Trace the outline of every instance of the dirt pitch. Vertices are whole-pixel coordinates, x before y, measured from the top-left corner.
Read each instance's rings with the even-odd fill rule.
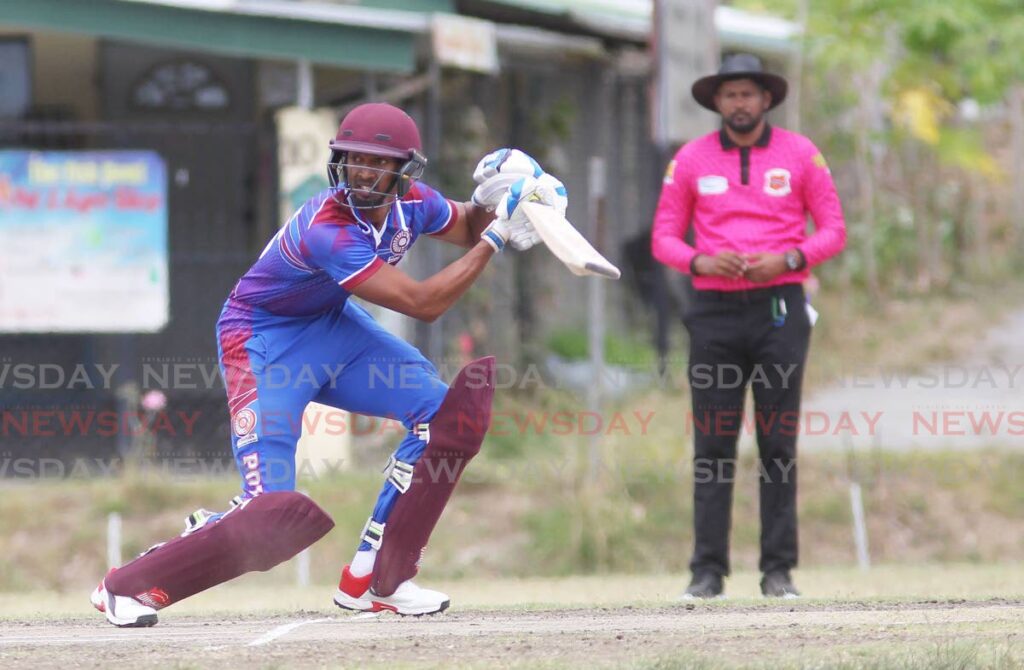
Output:
[[[278,615],[201,616],[164,614],[160,625],[149,629],[115,629],[98,616],[0,621],[0,668],[88,668],[467,667],[623,667],[646,668],[705,667],[932,667],[953,662],[959,667],[1017,667],[1024,659],[1024,600],[995,599],[978,601],[846,602],[785,601],[770,604],[734,602],[542,610],[461,611],[417,619],[310,610]]]
[[[694,603],[675,601],[687,575],[597,575],[569,577],[438,580],[427,575],[425,584],[451,594],[453,610],[434,617],[404,619],[390,615],[375,617],[347,613],[330,605],[333,584],[289,585],[289,567],[247,576],[191,598],[160,613],[160,624],[150,629],[115,629],[88,605],[88,585],[55,592],[0,593],[0,668],[217,668],[443,668],[631,668],[648,670],[678,668],[815,668],[929,670],[937,668],[1010,670],[1024,667],[1024,563],[1000,564],[881,565],[866,573],[854,568],[811,568],[798,570],[798,585],[818,598],[768,602],[758,595],[758,572],[739,571],[727,581],[728,599]]]

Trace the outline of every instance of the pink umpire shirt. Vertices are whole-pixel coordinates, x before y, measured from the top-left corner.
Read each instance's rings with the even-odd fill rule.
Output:
[[[736,146],[724,131],[710,133],[681,147],[668,167],[653,224],[652,249],[655,259],[689,275],[691,262],[698,253],[711,255],[728,250],[743,254],[763,252],[781,253],[793,248],[799,248],[808,262],[802,271],[785,272],[770,282],[758,283],[747,280],[707,276],[694,276],[692,285],[699,290],[737,291],[801,282],[809,275],[809,269],[842,251],[846,238],[843,214],[831,175],[823,156],[807,137],[768,125],[755,145],[747,149]],[[695,245],[683,241],[692,221]],[[807,233],[806,213],[814,219],[814,234]]]

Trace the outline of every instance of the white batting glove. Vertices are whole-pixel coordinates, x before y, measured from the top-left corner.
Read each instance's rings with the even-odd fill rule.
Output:
[[[544,172],[535,159],[517,149],[503,148],[490,153],[483,157],[479,162],[473,174],[474,181],[479,184],[498,174],[518,174],[522,176],[530,176],[537,177]]]
[[[509,241],[513,248],[519,251],[524,251],[531,248],[542,241],[537,231],[528,220],[525,226],[515,226],[510,224],[510,236]]]
[[[494,219],[481,234],[480,239],[490,245],[496,254],[501,252],[509,241],[511,236],[510,226],[507,218],[503,219],[499,217]]]
[[[510,242],[515,249],[522,251],[529,249],[542,240],[526,215],[519,206],[522,202],[530,201],[553,206],[554,191],[551,187],[543,185],[540,180],[529,177],[522,177],[517,182],[513,183],[502,197],[497,207],[497,216],[496,221],[507,221]]]
[[[474,181],[480,185],[473,191],[472,202],[479,207],[492,211],[496,208],[501,198],[511,185],[521,177],[526,176],[537,178],[542,175],[543,171],[534,159],[520,150],[504,148],[490,153],[480,160],[473,174]]]
[[[540,239],[529,220],[519,207],[520,203],[528,200],[541,201],[543,190],[535,178],[527,176],[521,176],[507,188],[498,205],[496,217],[481,235],[481,239],[491,245],[496,252],[500,252],[508,242],[512,242],[514,249],[525,250],[536,244]]]
[[[568,204],[567,190],[561,181],[552,175],[545,173],[538,178],[539,187],[545,192],[542,198],[546,205],[550,203],[562,216],[565,216]]]
[[[526,192],[530,184],[523,184],[520,200],[528,200],[552,207],[564,217],[568,203],[567,192],[561,181],[546,173],[536,180],[536,186],[531,193]],[[509,216],[510,242],[515,249],[522,251],[530,248],[542,241],[540,236],[526,215],[514,209],[513,215]],[[507,211],[508,203],[513,200],[514,196],[511,192],[505,203],[505,211]],[[499,217],[502,208],[499,204]]]

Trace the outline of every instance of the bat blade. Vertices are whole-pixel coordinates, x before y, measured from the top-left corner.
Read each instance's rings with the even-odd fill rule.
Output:
[[[551,207],[539,203],[527,201],[520,205],[528,218],[549,250],[577,276],[595,275],[613,279],[620,279],[621,271],[596,250],[571,223]]]

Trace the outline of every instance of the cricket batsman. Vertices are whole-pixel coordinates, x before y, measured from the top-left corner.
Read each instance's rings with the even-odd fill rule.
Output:
[[[448,595],[413,584],[421,554],[466,464],[478,453],[489,424],[494,384],[494,357],[472,361],[446,386],[435,368],[417,349],[383,329],[351,296],[430,323],[447,311],[481,274],[490,259],[510,244],[517,250],[531,249],[540,239],[517,205],[531,199],[565,212],[567,201],[563,185],[520,150],[502,149],[483,157],[473,175],[478,185],[470,202],[451,201],[420,181],[427,163],[416,124],[404,111],[390,105],[370,102],[347,113],[331,145],[327,168],[331,186],[306,202],[277,233],[228,296],[217,324],[218,355],[230,412],[232,449],[242,480],[242,492],[225,513],[199,510],[187,519],[185,532],[109,572],[92,594],[92,603],[116,627],[154,626],[158,610],[245,573],[268,570],[315,543],[335,525],[314,501],[295,491],[295,456],[304,408],[311,400],[354,413],[400,420],[408,432],[388,461],[383,488],[361,534],[353,560],[343,568],[334,602],[343,609],[411,615],[432,614],[448,608]],[[423,234],[467,249],[465,255],[421,282],[395,267]],[[271,383],[271,370],[291,383]]]

